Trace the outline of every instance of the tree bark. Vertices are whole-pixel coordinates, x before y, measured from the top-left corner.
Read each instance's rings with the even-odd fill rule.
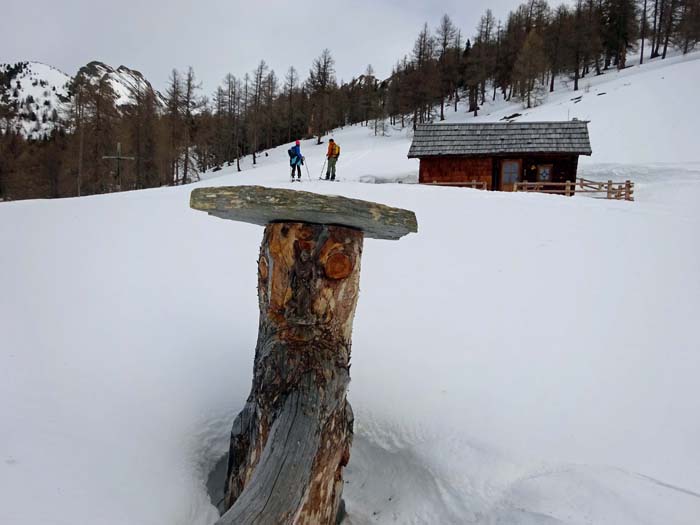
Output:
[[[266,227],[258,261],[259,333],[255,355],[252,391],[244,408],[235,421],[232,429],[225,502],[228,509],[217,525],[239,524],[334,524],[340,506],[343,484],[342,472],[349,459],[353,433],[353,414],[345,396],[349,382],[351,333],[359,286],[360,261],[364,235],[360,230],[346,227],[294,222],[274,222]]]

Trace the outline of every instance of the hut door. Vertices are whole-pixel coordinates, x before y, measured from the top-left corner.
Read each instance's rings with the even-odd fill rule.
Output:
[[[500,191],[513,191],[514,189],[515,183],[519,182],[521,169],[521,161],[517,160],[503,160],[501,164]]]

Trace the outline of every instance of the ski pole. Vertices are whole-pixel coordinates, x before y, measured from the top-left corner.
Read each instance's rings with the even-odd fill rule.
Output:
[[[307,177],[311,183],[311,179],[309,171],[308,166],[309,165],[305,164],[306,171],[307,173]]]
[[[319,179],[320,181],[323,177],[323,172],[324,172],[327,159],[324,159],[324,163],[323,164],[321,173],[319,177]]]

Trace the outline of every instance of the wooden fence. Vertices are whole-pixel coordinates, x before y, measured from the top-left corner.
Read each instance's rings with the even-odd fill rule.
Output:
[[[622,182],[612,182],[614,181],[601,182],[578,178],[575,183],[571,181],[563,182],[519,182],[515,184],[514,191],[535,192],[542,193],[557,194],[571,196],[577,193],[594,194],[601,198],[634,201],[634,183],[629,180]]]

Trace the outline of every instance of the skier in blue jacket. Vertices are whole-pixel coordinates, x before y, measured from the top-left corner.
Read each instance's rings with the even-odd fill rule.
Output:
[[[292,182],[294,181],[295,169],[298,177],[297,181],[301,181],[301,166],[304,162],[304,158],[301,153],[300,146],[300,142],[301,141],[297,140],[294,146],[289,150],[290,156],[291,176]]]

